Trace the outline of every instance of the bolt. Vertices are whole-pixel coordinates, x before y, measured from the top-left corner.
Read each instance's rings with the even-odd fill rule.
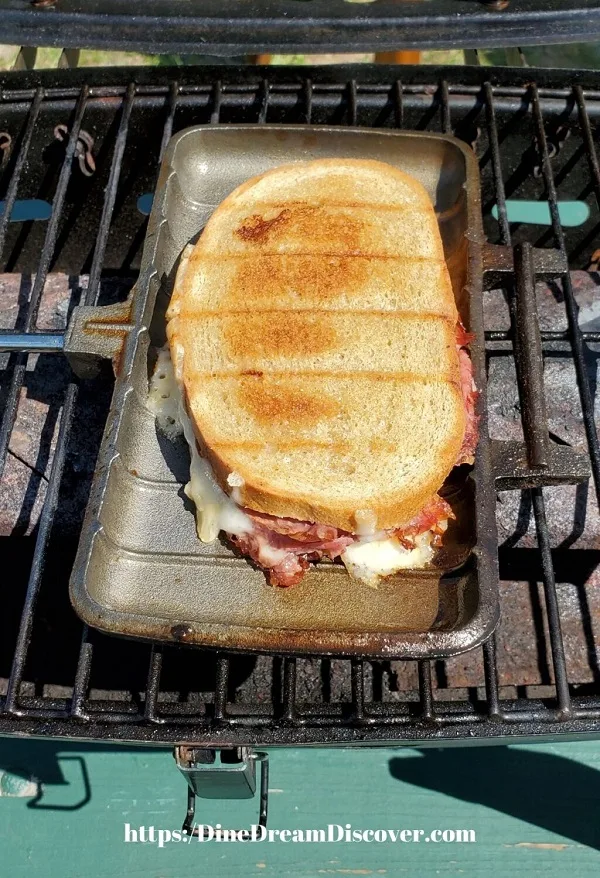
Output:
[[[193,633],[192,627],[181,624],[173,626],[172,627],[170,632],[172,637],[179,642],[184,642],[188,641]]]

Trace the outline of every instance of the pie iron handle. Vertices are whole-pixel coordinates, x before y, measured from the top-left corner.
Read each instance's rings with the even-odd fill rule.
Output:
[[[131,309],[133,292],[125,302],[104,306],[78,306],[74,308],[68,325],[64,332],[31,332],[9,331],[0,334],[0,352],[55,353],[65,353],[74,372],[81,378],[94,378],[99,373],[103,359],[112,361],[114,373],[119,373],[127,334],[134,328],[131,319]]]

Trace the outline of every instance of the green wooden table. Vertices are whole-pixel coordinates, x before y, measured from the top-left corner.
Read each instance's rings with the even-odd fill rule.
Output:
[[[124,843],[124,824],[178,830],[184,813],[186,786],[168,750],[1,738],[0,743],[0,876],[54,878],[133,876],[168,878],[197,875],[230,878],[234,875],[265,876],[378,875],[439,876],[597,876],[600,872],[600,835],[598,807],[600,792],[600,742],[433,749],[297,749],[271,750],[269,827],[280,829],[316,828],[349,823],[356,829],[399,828],[424,829],[420,842],[300,843],[287,842],[225,843]],[[257,801],[198,801],[199,818],[233,828],[251,824],[256,816]],[[475,829],[475,843],[426,843],[423,837],[436,829]]]

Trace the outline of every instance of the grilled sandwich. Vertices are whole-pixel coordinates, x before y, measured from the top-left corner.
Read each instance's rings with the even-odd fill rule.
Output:
[[[422,184],[405,173],[380,161],[323,159],[278,167],[241,185],[217,207],[197,242],[183,253],[167,315],[168,348],[162,352],[152,382],[151,398],[166,400],[171,429],[182,429],[193,452],[187,493],[196,503],[198,537],[211,542],[222,530],[242,553],[266,570],[271,584],[285,586],[299,582],[312,560],[341,558],[351,574],[375,586],[380,576],[428,564],[453,512],[438,492],[454,465],[473,462],[476,439],[475,392],[465,330],[459,322],[434,209]]]

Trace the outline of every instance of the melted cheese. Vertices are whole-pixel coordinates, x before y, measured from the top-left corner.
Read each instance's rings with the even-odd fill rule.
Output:
[[[356,532],[359,537],[368,537],[372,539],[376,533],[377,518],[373,510],[367,509],[363,509],[361,510],[356,510],[354,516],[356,524]]]
[[[196,528],[199,539],[206,543],[214,541],[221,530],[236,535],[251,531],[253,526],[250,519],[222,489],[217,482],[209,461],[199,455],[192,423],[187,413],[183,400],[183,395],[173,367],[169,350],[165,347],[159,351],[155,370],[151,378],[148,399],[149,408],[156,416],[159,427],[171,438],[182,433],[190,449],[190,479],[184,489],[186,496],[194,503],[196,511]],[[239,491],[239,475],[235,480]]]
[[[174,368],[169,349],[165,347],[159,350],[156,366],[150,382],[148,406],[155,415],[159,427],[170,439],[183,434],[190,450],[190,478],[184,489],[186,496],[194,503],[196,511],[196,528],[199,539],[207,543],[214,541],[221,530],[236,536],[253,530],[251,519],[235,504],[245,480],[233,471],[227,478],[232,497],[228,496],[217,482],[210,463],[198,453],[192,422],[186,410],[180,385],[181,375],[181,352],[176,352],[176,364]],[[414,549],[405,549],[396,538],[386,537],[376,530],[376,518],[371,510],[358,510],[355,515],[360,540],[346,548],[341,558],[351,576],[375,588],[380,579],[407,568],[421,569],[430,562],[434,553],[431,543],[433,533],[429,531],[416,537]],[[273,566],[286,558],[286,550],[265,546],[262,550],[265,560]]]
[[[369,541],[361,540],[347,547],[340,557],[353,578],[361,580],[371,586],[377,587],[380,578],[391,575],[403,569],[411,568],[416,569],[425,567],[432,559],[434,552],[431,542],[433,535],[430,530],[415,538],[415,548],[407,549],[394,537]]]

